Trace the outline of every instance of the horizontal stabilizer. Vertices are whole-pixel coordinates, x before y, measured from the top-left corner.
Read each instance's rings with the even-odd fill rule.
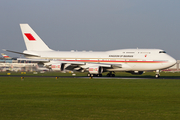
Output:
[[[5,51],[15,53],[24,55],[28,56],[41,57],[39,55],[31,54],[18,52],[10,50],[3,49],[3,51]]]

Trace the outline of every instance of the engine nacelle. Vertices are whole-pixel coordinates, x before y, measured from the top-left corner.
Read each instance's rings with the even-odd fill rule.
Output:
[[[39,65],[37,66],[41,68],[44,67],[44,63],[40,62],[36,64]]]
[[[64,69],[64,64],[62,63],[60,64],[53,64],[51,65],[51,69],[54,71],[63,71]]]
[[[129,71],[129,73],[137,75],[140,75],[144,73],[144,71]]]
[[[89,67],[89,73],[92,74],[101,74],[103,72],[103,68],[100,66],[92,66],[94,67]]]

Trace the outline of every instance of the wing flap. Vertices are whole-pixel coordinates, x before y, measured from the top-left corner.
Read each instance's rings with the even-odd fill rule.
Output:
[[[22,60],[27,61],[31,61],[39,63],[37,62],[44,62],[42,63],[49,62],[50,62],[50,60],[44,59],[34,59],[22,58],[17,58],[17,60],[21,60],[22,62]]]

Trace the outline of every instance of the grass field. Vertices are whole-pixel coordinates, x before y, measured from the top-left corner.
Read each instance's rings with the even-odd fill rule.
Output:
[[[66,120],[90,120],[94,119],[101,120],[117,119],[128,120],[159,120],[180,119],[180,80],[160,79],[98,79],[66,78],[61,78],[57,79],[53,78],[26,78],[22,80],[18,77],[0,77],[0,120],[30,120],[34,119],[53,120],[57,120],[61,119]]]
[[[3,75],[11,74],[8,76],[14,75],[18,75],[27,76],[31,75],[36,76],[71,76],[75,73],[69,73],[53,72],[44,72],[46,73],[35,72],[38,74],[33,74],[33,72],[0,72],[0,76]],[[129,73],[123,72],[116,72],[115,76],[116,75],[118,77],[132,77],[143,78],[141,77],[145,78],[143,77],[154,78],[155,76],[155,72],[146,72],[141,75],[134,75]],[[169,78],[176,77],[174,78],[179,77],[180,77],[180,72],[160,72],[160,76],[163,77]],[[76,75],[74,76],[87,76],[87,72],[83,73],[78,72],[74,74]],[[101,74],[104,76],[106,76],[107,72],[105,73]]]

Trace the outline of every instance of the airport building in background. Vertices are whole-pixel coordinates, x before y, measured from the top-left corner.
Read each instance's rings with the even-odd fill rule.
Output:
[[[17,58],[6,59],[4,58],[0,58],[0,70],[1,72],[12,71],[18,72],[19,71],[27,71],[31,72],[33,71],[37,71],[38,68],[37,63],[33,63],[32,61],[23,61],[17,60]]]

